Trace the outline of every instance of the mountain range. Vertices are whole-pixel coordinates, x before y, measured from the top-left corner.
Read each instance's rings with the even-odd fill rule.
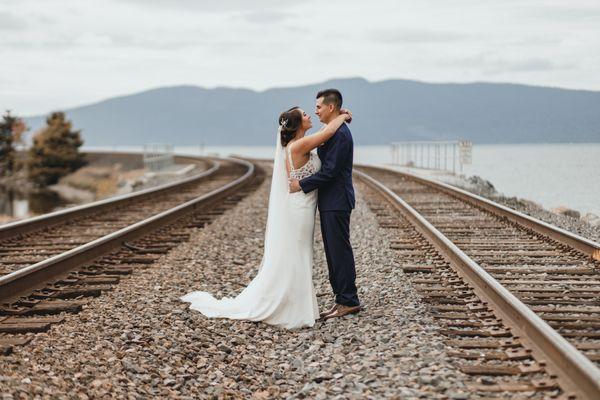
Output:
[[[255,91],[247,89],[219,87],[210,89],[194,86],[161,87],[129,95],[111,98],[92,104],[64,110],[76,129],[81,129],[86,146],[139,145],[156,142],[178,145],[273,145],[279,112],[295,105],[301,106],[313,116],[313,123],[319,124],[314,112],[314,97],[318,90],[331,87],[338,88],[344,95],[344,106],[352,110],[355,118],[350,126],[356,143],[360,145],[387,144],[393,141],[416,140],[446,140],[467,139],[477,143],[529,143],[600,142],[600,92],[500,83],[429,83],[407,80],[390,80],[371,82],[361,78],[331,80],[319,84]],[[34,132],[45,124],[46,115],[38,115],[24,118]]]

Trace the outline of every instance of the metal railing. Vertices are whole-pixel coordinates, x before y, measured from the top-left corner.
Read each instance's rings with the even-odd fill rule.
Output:
[[[456,173],[457,165],[461,173],[464,165],[472,163],[472,142],[465,140],[458,140],[456,141],[415,141],[395,142],[391,143],[392,163],[398,165],[421,168],[451,171],[452,173]]]
[[[160,171],[170,168],[174,163],[173,148],[173,144],[155,143],[149,143],[144,145],[143,152],[143,160],[146,168],[151,171]]]

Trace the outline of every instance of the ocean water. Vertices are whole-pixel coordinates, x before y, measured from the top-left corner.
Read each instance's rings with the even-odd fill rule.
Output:
[[[463,172],[465,176],[477,175],[491,182],[500,193],[534,201],[548,208],[564,206],[578,210],[583,214],[591,212],[600,216],[600,142],[590,144],[523,144],[473,145],[472,164],[464,166]],[[198,147],[176,147],[175,151],[193,154],[217,154],[221,156],[236,154],[255,158],[273,158],[273,147],[267,146],[246,147],[224,146],[208,146],[204,148]],[[355,146],[355,162],[370,164],[390,164],[392,160],[390,146]]]
[[[511,145],[475,145],[473,151],[473,164],[465,167],[465,175],[478,175],[490,181],[498,191],[507,195],[533,200],[548,208],[564,205],[577,210],[584,214],[590,212],[600,216],[600,143],[588,144],[533,144]]]

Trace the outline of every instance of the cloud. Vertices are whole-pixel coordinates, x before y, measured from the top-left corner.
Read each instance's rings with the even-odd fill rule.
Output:
[[[74,39],[72,43],[79,46],[85,46],[83,47],[91,46],[95,47],[111,45],[113,43],[110,35],[85,32]]]
[[[529,59],[514,61],[502,61],[497,62],[499,66],[504,67],[503,69],[506,71],[522,72],[541,71],[546,71],[555,70],[559,68],[559,66],[550,60],[541,58],[529,58]]]
[[[133,48],[150,50],[173,51],[201,46],[207,46],[213,44],[215,40],[206,39],[204,35],[197,35],[186,37],[172,36],[168,37],[162,36],[151,37],[141,34],[130,35],[126,34],[109,34],[108,36],[100,35],[97,45],[105,45],[114,48]],[[81,38],[76,44],[81,44]]]
[[[452,65],[467,68],[473,68],[480,69],[486,75],[496,75],[510,73],[535,72],[543,72],[559,70],[567,70],[576,67],[572,64],[566,63],[558,63],[549,59],[541,57],[536,57],[513,59],[502,58],[494,55],[484,54],[480,54],[472,57],[467,57],[448,62],[444,62],[444,65]]]
[[[289,12],[279,11],[252,11],[241,14],[241,17],[245,20],[252,23],[261,24],[266,24],[279,23],[294,16],[294,14]]]
[[[369,35],[372,40],[387,44],[408,43],[413,43],[417,44],[426,43],[437,43],[463,41],[473,39],[472,35],[457,32],[445,31],[438,31],[411,29],[379,29],[381,30],[372,31]]]
[[[599,0],[573,0],[550,6],[547,0],[507,0],[500,2],[474,0],[438,1],[383,0],[364,6],[364,1],[325,2],[289,0],[226,0],[211,2],[199,0],[110,0],[103,2],[60,0],[45,2],[37,0],[0,0],[0,51],[12,54],[0,64],[0,75],[22,78],[17,91],[6,93],[6,83],[0,85],[2,99],[17,109],[33,112],[52,108],[56,103],[73,105],[103,96],[163,85],[186,84],[247,87],[260,90],[275,86],[299,85],[317,80],[316,76],[363,76],[371,80],[399,78],[439,81],[489,80],[581,88],[600,88],[598,73],[600,60],[595,51],[600,45],[600,23],[594,24],[600,9]],[[291,57],[284,49],[297,42],[299,56]],[[327,45],[325,38],[340,38],[334,47]]]
[[[256,11],[265,10],[275,10],[297,6],[299,2],[295,0],[256,0],[252,1],[246,0],[227,0],[213,1],[191,0],[124,0],[133,4],[137,4],[143,7],[150,6],[166,8],[184,11],[220,12],[229,11],[242,11],[251,10]]]
[[[559,5],[553,5],[551,6],[531,9],[526,14],[527,17],[546,19],[550,18],[555,20],[572,22],[577,21],[592,21],[596,23],[600,23],[600,6],[598,5],[593,6]]]
[[[27,22],[23,19],[16,16],[8,12],[0,11],[0,30],[6,30],[4,31],[13,30],[24,30],[27,26]]]
[[[173,51],[193,47],[213,45],[217,45],[221,42],[210,41],[199,38],[190,38],[184,39],[176,37],[147,37],[143,35],[99,34],[87,32],[72,36],[62,35],[63,36],[48,37],[34,42],[20,38],[12,40],[7,40],[0,42],[0,48],[7,48],[25,51],[42,51],[52,49],[56,50],[71,49],[96,49],[99,51],[108,51],[118,49],[131,49],[150,50]]]
[[[519,36],[518,38],[512,39],[506,42],[508,46],[530,47],[530,48],[537,47],[554,47],[560,45],[565,39],[561,35],[557,33],[547,34],[543,36]]]

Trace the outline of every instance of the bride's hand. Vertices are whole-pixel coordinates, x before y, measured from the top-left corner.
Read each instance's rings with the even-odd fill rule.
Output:
[[[351,123],[352,119],[352,114],[350,110],[342,108],[340,111],[341,114],[345,116],[345,120],[347,123]]]

